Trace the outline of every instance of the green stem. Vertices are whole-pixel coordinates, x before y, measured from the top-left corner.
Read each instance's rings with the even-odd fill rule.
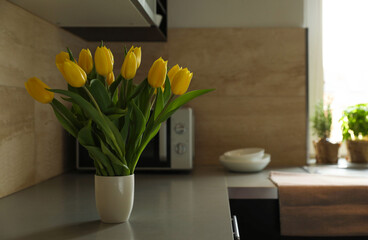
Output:
[[[101,111],[98,105],[98,104],[91,93],[90,92],[84,85],[83,87],[89,96],[101,116],[102,116],[103,120],[104,121],[105,121],[105,117],[103,113]],[[122,156],[123,158],[123,154],[120,149],[120,148],[117,143],[115,137],[112,132],[112,134],[111,139],[114,145],[115,145],[116,151],[118,151],[118,152],[121,158]]]
[[[173,94],[172,93],[167,103],[164,107],[163,109],[157,117],[155,121],[154,122],[153,126],[155,126],[157,124],[156,120],[160,118],[163,113],[164,113],[171,102],[174,98],[176,96]]]
[[[124,97],[123,108],[127,108],[126,107],[128,104],[128,99],[129,101],[128,96],[129,98],[128,94],[128,93],[130,90],[132,83],[133,80],[131,78],[130,80],[126,80],[126,84],[124,86]]]
[[[96,101],[93,96],[88,89],[84,86],[83,85],[83,89],[85,89],[85,90],[89,96],[91,100],[95,106],[97,110],[98,110],[101,115],[102,115],[102,113],[97,102]]]

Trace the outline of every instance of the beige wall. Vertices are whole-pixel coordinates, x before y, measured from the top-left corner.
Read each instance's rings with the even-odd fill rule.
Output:
[[[304,4],[304,0],[225,0],[168,0],[168,25],[172,28],[198,28],[209,27],[213,28],[224,27],[302,27],[304,21],[303,16]]]
[[[184,29],[169,29],[169,41],[165,43],[159,42],[134,44],[143,46],[143,60],[137,79],[141,80],[145,77],[152,62],[160,56],[169,60],[170,67],[177,63],[188,68],[195,73],[190,89],[216,88],[215,92],[194,101],[189,105],[194,108],[196,116],[196,154],[195,165],[218,165],[218,156],[225,151],[240,147],[260,146],[265,147],[267,152],[272,153],[272,166],[303,165],[305,160],[305,126],[306,122],[305,107],[305,31],[301,28],[218,28]],[[88,46],[93,53],[98,43],[88,43],[3,0],[0,0],[0,88],[0,124],[0,197],[7,195],[62,173],[71,166],[71,152],[65,142],[65,134],[49,106],[36,102],[29,96],[24,88],[24,81],[33,76],[37,76],[53,88],[65,88],[65,83],[54,64],[55,55],[67,46],[77,54],[81,48]],[[106,43],[115,53],[115,72],[119,73],[122,62],[123,42]]]
[[[65,84],[54,63],[55,55],[67,46],[76,51],[83,47],[84,41],[38,18],[18,7],[4,0],[0,0],[0,122],[0,197],[4,196],[52,177],[60,174],[68,167],[65,160],[69,157],[66,150],[68,146],[64,142],[64,132],[54,116],[51,107],[34,101],[25,90],[24,83],[29,77],[37,76],[50,86],[56,88],[64,88]]]
[[[305,29],[301,28],[226,28],[202,29],[170,29],[168,43],[126,43],[128,49],[132,44],[142,46],[143,55],[142,64],[136,79],[141,80],[146,76],[150,66],[155,59],[161,56],[169,61],[169,67],[178,64],[189,68],[194,74],[190,89],[216,88],[216,91],[193,101],[189,105],[194,108],[196,119],[196,154],[195,165],[219,165],[218,158],[223,152],[237,148],[246,147],[264,147],[272,156],[271,166],[300,166],[306,163],[306,55]],[[106,43],[116,56],[115,73],[119,73],[122,61],[123,43]],[[91,43],[93,50],[98,43]]]

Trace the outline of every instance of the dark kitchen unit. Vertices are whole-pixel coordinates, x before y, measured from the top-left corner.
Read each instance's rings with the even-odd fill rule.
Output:
[[[286,240],[311,240],[336,239],[347,240],[352,239],[363,240],[367,240],[368,236],[320,237],[282,236],[280,232],[280,225],[279,202],[277,188],[273,188],[266,186],[268,187],[250,187],[246,189],[233,187],[228,188],[229,194],[229,203],[231,211],[231,215],[237,217],[237,223],[241,239],[253,239]],[[344,165],[346,161],[340,161],[341,165],[308,166],[299,169],[301,173],[302,171],[317,174],[331,174],[345,176],[366,176],[368,170],[365,168],[348,168]]]
[[[70,32],[75,35],[80,37],[87,41],[117,41],[164,42],[167,40],[167,0],[147,0],[143,1],[137,0],[130,0],[116,1],[112,0],[98,1],[85,0],[75,1],[71,0],[55,1],[33,0],[24,1],[22,0],[9,0],[13,3],[51,23]],[[69,11],[59,11],[64,8]],[[102,7],[103,11],[99,11]]]

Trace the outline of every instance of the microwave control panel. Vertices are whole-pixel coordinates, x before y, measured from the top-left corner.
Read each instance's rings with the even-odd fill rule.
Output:
[[[170,130],[171,146],[170,152],[171,158],[171,169],[191,169],[193,164],[194,150],[194,122],[192,110],[191,108],[182,108],[177,111],[171,118]]]

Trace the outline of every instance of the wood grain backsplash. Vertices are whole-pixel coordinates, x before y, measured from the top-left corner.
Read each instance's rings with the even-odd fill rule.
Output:
[[[118,75],[122,62],[122,54],[124,44],[129,47],[133,44],[142,47],[143,54],[141,66],[137,75],[137,79],[142,80],[147,74],[149,67],[155,59],[161,56],[169,61],[169,68],[177,63],[181,66],[188,67],[194,74],[190,89],[216,88],[214,92],[199,98],[188,104],[194,108],[196,128],[196,151],[195,166],[219,165],[218,157],[226,151],[246,147],[261,147],[271,154],[271,166],[299,166],[305,164],[306,158],[307,89],[306,68],[306,31],[302,28],[234,28],[212,29],[169,29],[167,43],[107,43],[114,53],[116,58],[115,71]],[[90,47],[95,50],[97,43],[91,43]]]
[[[194,109],[196,125],[196,151],[195,166],[219,165],[218,158],[225,151],[245,147],[263,147],[271,156],[271,166],[296,166],[304,164],[306,159],[306,40],[305,28],[251,28],[245,29],[213,28],[211,29],[169,29],[168,42],[122,43],[106,43],[115,55],[115,73],[118,74],[123,60],[123,47],[133,45],[142,46],[143,54],[142,64],[137,75],[138,82],[145,77],[153,61],[161,56],[169,61],[169,68],[177,63],[195,72],[190,89],[216,88],[214,92],[199,98],[188,104]],[[34,101],[27,93],[24,87],[24,81],[33,76],[37,76],[53,88],[65,88],[65,83],[54,64],[55,55],[68,46],[77,54],[82,48],[89,47],[93,53],[99,43],[87,42],[64,31],[3,0],[0,0],[0,70],[2,74],[0,78],[0,102],[1,106],[0,121],[0,198],[62,173],[74,163],[71,154],[68,150],[64,132],[49,106]]]
[[[65,88],[65,82],[55,66],[55,55],[69,46],[73,50],[78,51],[86,44],[83,40],[55,26],[4,0],[0,0],[0,109],[0,198],[7,195],[33,185],[62,173],[66,170],[71,168],[70,163],[74,161],[66,144],[64,131],[54,115],[50,106],[34,101],[25,90],[24,83],[30,77],[37,76],[53,88]]]

